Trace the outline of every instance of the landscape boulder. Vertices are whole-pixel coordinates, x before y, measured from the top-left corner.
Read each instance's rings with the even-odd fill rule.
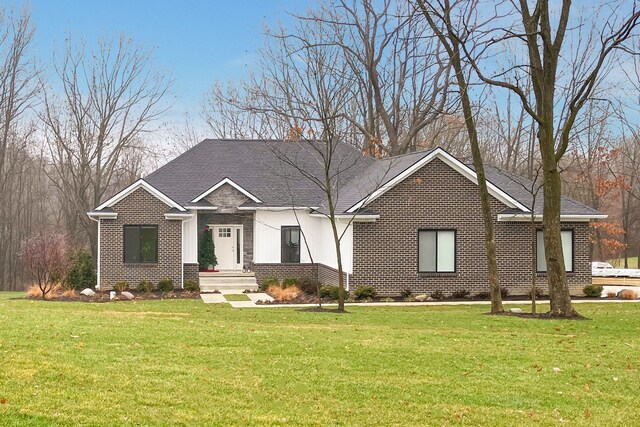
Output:
[[[93,290],[89,288],[86,288],[80,292],[82,296],[83,295],[88,297],[92,297],[95,296],[95,292]]]
[[[135,298],[133,294],[127,291],[124,291],[120,293],[119,298],[121,300],[132,300]]]
[[[510,312],[515,313],[521,313],[523,312],[521,308],[512,308],[511,307]]]
[[[416,296],[415,297],[415,301],[422,302],[427,301],[429,297],[425,294],[421,294]]]

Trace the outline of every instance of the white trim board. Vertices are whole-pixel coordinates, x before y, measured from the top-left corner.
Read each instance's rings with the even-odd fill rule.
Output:
[[[195,203],[199,201],[220,187],[225,184],[229,184],[230,185],[243,194],[248,197],[252,200],[257,203],[262,203],[262,201],[245,189],[228,178],[225,178],[201,194],[191,201],[191,203]]]
[[[96,208],[95,210],[98,211],[115,204],[139,188],[143,188],[149,193],[169,206],[174,207],[185,213],[186,209],[141,178],[118,193]]]
[[[605,219],[609,216],[605,214],[594,214],[590,215],[560,215],[560,220],[566,222],[572,221],[573,222],[586,222],[590,221],[594,219]],[[497,218],[499,222],[522,222],[531,221],[531,214],[498,214]],[[533,220],[535,222],[539,222],[543,220],[543,215],[535,214]]]
[[[348,209],[347,212],[352,213],[381,196],[424,166],[437,158],[441,160],[464,176],[472,182],[477,185],[477,175],[473,170],[441,148],[437,148],[415,163],[384,185]],[[517,208],[525,212],[530,212],[530,210],[515,199],[487,180],[487,186],[490,194],[497,199],[506,205],[513,208]]]

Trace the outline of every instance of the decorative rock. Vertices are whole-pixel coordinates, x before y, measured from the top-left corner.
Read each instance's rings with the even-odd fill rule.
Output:
[[[422,302],[427,301],[429,297],[425,294],[423,294],[415,296],[415,301]]]
[[[434,301],[434,298],[430,296],[425,300],[428,301]]]
[[[561,369],[557,367],[554,367],[552,370],[553,372],[557,374],[561,372]]]
[[[522,309],[520,308],[512,308],[511,307],[510,312],[515,313],[522,313]]]
[[[95,296],[95,292],[93,290],[89,288],[86,288],[80,292],[82,296],[83,295],[88,297],[92,297]]]
[[[121,292],[119,296],[119,299],[124,300],[132,300],[135,298],[133,294],[127,291],[123,291],[125,292]]]

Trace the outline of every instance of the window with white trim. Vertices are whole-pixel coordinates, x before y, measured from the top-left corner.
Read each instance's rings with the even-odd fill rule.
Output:
[[[456,272],[456,230],[419,230],[418,235],[418,272]]]
[[[568,272],[574,272],[573,247],[573,230],[561,230],[562,247],[565,265],[565,270]],[[544,242],[543,230],[537,230],[536,259],[536,268],[538,272],[546,272],[547,270]]]

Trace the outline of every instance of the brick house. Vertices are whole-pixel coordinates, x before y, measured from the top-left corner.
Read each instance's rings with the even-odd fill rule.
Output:
[[[169,277],[178,288],[187,280],[200,280],[202,290],[224,287],[226,282],[251,289],[266,276],[314,278],[325,284],[337,284],[337,257],[324,193],[312,180],[323,176],[322,165],[308,147],[321,143],[247,140],[205,140],[143,179],[138,180],[87,214],[99,224],[98,286],[106,290],[122,279],[134,286],[143,278],[154,282]],[[378,160],[365,156],[348,145],[339,145],[335,154],[332,175],[344,273],[348,290],[363,284],[374,286],[380,295],[397,295],[407,289],[415,293],[469,291],[473,294],[488,291],[482,217],[474,169],[440,148]],[[546,288],[545,262],[541,227],[542,193],[534,199],[530,181],[490,166],[486,171],[495,221],[501,284],[513,294],[528,293],[532,268],[536,268],[540,288]],[[606,216],[574,200],[562,198],[563,246],[571,291],[577,295],[591,280],[589,222]],[[205,228],[212,231],[219,272],[200,272],[197,252]],[[534,218],[536,254],[531,253]]]

